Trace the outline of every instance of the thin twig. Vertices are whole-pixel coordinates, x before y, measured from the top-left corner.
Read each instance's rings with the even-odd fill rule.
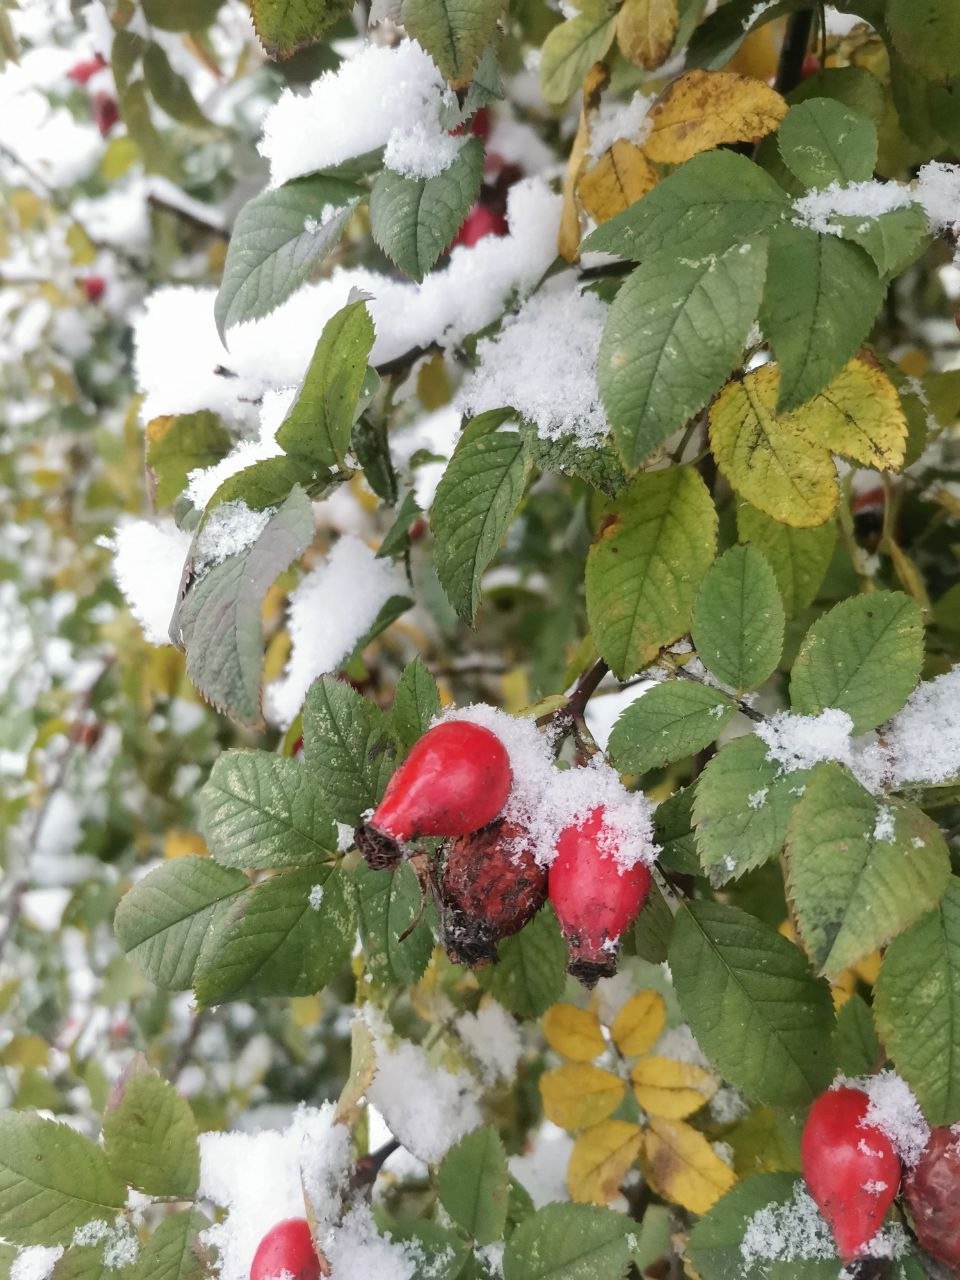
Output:
[[[399,1140],[392,1138],[375,1151],[368,1154],[358,1159],[354,1167],[350,1181],[352,1189],[359,1190],[372,1185],[386,1160],[400,1147]]]
[[[556,726],[564,732],[569,732],[576,722],[582,720],[588,701],[609,671],[609,666],[603,659],[599,659],[588,671],[583,674],[572,692],[559,709],[536,718],[537,727]]]

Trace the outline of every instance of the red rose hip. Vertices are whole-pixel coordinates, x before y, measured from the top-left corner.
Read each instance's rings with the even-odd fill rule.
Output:
[[[495,961],[498,941],[515,933],[536,913],[546,898],[547,872],[535,861],[526,833],[514,824],[501,819],[477,832],[451,841],[445,852],[443,871],[435,883],[441,941],[448,955],[455,963],[478,965]]]
[[[329,1268],[321,1259],[317,1252],[308,1222],[302,1218],[291,1218],[279,1222],[265,1234],[256,1250],[250,1269],[250,1280],[278,1280],[282,1277],[294,1280],[318,1280],[321,1275],[329,1275]]]
[[[498,816],[505,803],[513,780],[509,757],[501,740],[490,730],[468,721],[448,720],[434,726],[418,740],[389,782],[380,805],[357,835],[358,843],[371,866],[388,866],[400,856],[398,844],[426,836],[462,836],[478,830]]]
[[[935,1128],[920,1159],[905,1179],[905,1196],[911,1212],[917,1237],[923,1248],[932,1256],[953,1270],[960,1271],[960,1125],[955,1130],[948,1127]]]
[[[582,823],[565,828],[557,839],[555,859],[549,870],[548,892],[567,942],[570,959],[568,970],[586,985],[593,986],[600,978],[615,973],[619,937],[640,911],[648,893],[651,879],[649,868],[640,862],[624,869],[607,846],[613,837],[605,825],[603,808],[596,808]]]
[[[883,1220],[899,1189],[901,1174],[900,1162],[890,1138],[880,1129],[864,1122],[870,1099],[862,1089],[843,1087],[823,1093],[812,1105],[803,1132],[801,1146],[803,1174],[811,1195],[831,1227],[840,1257],[847,1263],[862,1255],[865,1248],[881,1228]]]

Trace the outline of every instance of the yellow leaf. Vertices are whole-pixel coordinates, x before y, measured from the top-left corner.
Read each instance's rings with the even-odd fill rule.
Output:
[[[188,855],[206,856],[208,851],[203,837],[196,833],[183,830],[173,829],[168,832],[164,840],[163,855],[164,859],[174,859]]]
[[[74,265],[86,265],[92,262],[96,256],[96,250],[83,227],[73,222],[66,232],[66,242],[71,252],[71,260]]]
[[[452,387],[444,356],[438,350],[420,366],[417,376],[417,396],[427,410],[433,411],[449,403],[452,395]]]
[[[902,586],[917,602],[928,615],[932,606],[922,575],[914,560],[904,552],[891,536],[883,540],[882,549],[889,555],[896,575]],[[960,500],[953,498],[952,500],[956,508],[953,515],[960,515]],[[925,496],[936,501],[937,495],[928,491]]]
[[[638,1125],[618,1120],[605,1120],[589,1128],[576,1139],[569,1160],[567,1174],[567,1186],[572,1200],[581,1203],[607,1204],[617,1196],[624,1177],[636,1159],[643,1143],[643,1131]]]
[[[711,447],[719,467],[734,490],[778,521],[800,528],[822,524],[831,515],[839,499],[833,453],[839,453],[871,466],[896,467],[902,463],[907,427],[896,390],[883,372],[862,357],[855,357],[824,390],[798,409],[777,415],[776,406],[779,384],[779,368],[772,363],[727,384],[714,402],[709,413]]]
[[[676,34],[679,19],[677,0],[625,0],[617,16],[616,31],[620,49],[626,59],[636,65],[649,70],[657,68],[663,63],[670,51]]]
[[[571,1063],[543,1074],[539,1080],[546,1118],[568,1130],[574,1131],[585,1128],[607,1118],[619,1105],[625,1093],[626,1086],[620,1078],[605,1070],[585,1064]]]
[[[355,1018],[351,1026],[351,1052],[350,1073],[338,1099],[333,1120],[350,1128],[360,1116],[360,1104],[376,1073],[376,1065],[374,1043],[368,1028],[361,1018]]]
[[[292,1017],[296,1026],[303,1028],[315,1026],[319,1021],[323,1007],[323,1001],[320,995],[307,996],[290,998],[289,1004]]]
[[[602,63],[596,63],[586,76],[583,87],[583,96],[578,128],[572,146],[562,187],[562,205],[558,241],[558,253],[568,262],[574,262],[578,259],[581,234],[580,213],[577,201],[577,185],[585,165],[589,140],[589,121],[599,104],[601,93],[609,81],[609,69]]]
[[[785,99],[761,81],[732,73],[694,70],[674,80],[650,113],[651,129],[645,145],[648,156],[658,163],[680,164],[699,152],[711,149],[722,143],[753,140],[775,129],[788,109]]]
[[[769,22],[749,33],[723,69],[765,81],[771,80],[776,73],[785,25],[785,20]]]
[[[641,1107],[652,1115],[668,1119],[682,1119],[694,1113],[707,1103],[717,1090],[717,1083],[708,1071],[696,1065],[655,1056],[640,1058],[633,1068],[632,1077],[635,1094]]]
[[[657,1194],[697,1214],[704,1214],[736,1183],[736,1177],[732,1169],[720,1159],[702,1134],[683,1122],[656,1118],[651,1118],[645,1137],[643,1152],[643,1167],[648,1181]]]
[[[621,139],[616,141],[601,156],[597,162],[579,178],[578,192],[582,203],[587,211],[599,224],[621,212],[652,189],[659,179],[659,174],[640,148],[630,142]]]
[[[851,967],[853,972],[866,984],[872,987],[878,977],[882,962],[882,953],[878,950],[862,958]]]
[[[611,1030],[613,1038],[619,1050],[626,1056],[638,1056],[647,1052],[659,1038],[664,1028],[666,1017],[665,1003],[661,994],[651,990],[643,990],[631,997],[616,1015]]]
[[[557,1003],[548,1009],[542,1020],[543,1032],[550,1047],[567,1058],[579,1062],[590,1062],[604,1051],[605,1043],[599,1021],[593,1013],[568,1003]]]

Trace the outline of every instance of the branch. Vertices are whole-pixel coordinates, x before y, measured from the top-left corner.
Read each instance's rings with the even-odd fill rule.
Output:
[[[674,676],[692,681],[701,685],[709,687],[715,687],[706,679],[687,669],[683,666],[674,662],[665,654],[661,654],[658,664]],[[738,708],[747,718],[757,723],[765,722],[766,717],[741,698],[732,697]]]
[[[554,725],[566,733],[577,721],[582,721],[587,703],[609,671],[609,665],[602,659],[598,659],[596,663],[582,676],[572,692],[560,708],[537,718],[535,722],[538,727]]]
[[[808,50],[813,24],[814,12],[812,8],[792,14],[789,19],[783,42],[774,86],[778,92],[785,96],[801,82],[803,63]]]
[[[350,1182],[352,1189],[359,1190],[372,1185],[386,1160],[400,1147],[399,1140],[392,1138],[375,1151],[368,1154],[358,1159],[352,1172]]]

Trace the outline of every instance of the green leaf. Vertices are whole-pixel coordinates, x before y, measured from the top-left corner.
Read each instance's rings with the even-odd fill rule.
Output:
[[[749,0],[728,0],[703,20],[693,33],[687,50],[687,65],[712,70],[720,70],[734,55],[747,34],[793,10],[805,8],[805,0],[773,0],[762,9]]]
[[[589,0],[582,5],[579,13],[554,27],[543,43],[540,62],[540,83],[543,96],[547,103],[558,106],[566,102],[581,85],[588,71],[594,63],[603,58],[613,43],[616,17],[601,0]]]
[[[0,1111],[0,1221],[6,1242],[19,1245],[68,1245],[76,1229],[95,1219],[112,1218],[126,1204],[127,1186],[113,1173],[102,1150],[96,1144],[67,1125],[41,1118],[37,1113]]]
[[[654,815],[655,839],[661,850],[658,860],[661,866],[684,875],[697,876],[701,875],[692,815],[696,786],[692,784],[675,792],[657,806]]]
[[[879,802],[839,764],[820,764],[811,774],[803,796],[791,817],[787,841],[787,888],[803,945],[819,972],[835,975],[894,938],[941,901],[950,876],[949,856],[939,827],[914,806],[890,797]]]
[[[761,553],[752,547],[736,546],[725,552],[708,570],[702,582],[693,613],[692,637],[699,656],[714,676],[740,692],[757,688],[773,673],[779,662],[783,645],[785,614],[773,570]]]
[[[229,432],[224,428],[216,414],[206,411],[153,420],[147,427],[146,463],[156,476],[155,502],[159,508],[170,505],[186,487],[188,474],[191,470],[213,466],[229,452],[232,442]]]
[[[113,1172],[124,1182],[152,1196],[186,1199],[194,1195],[198,1186],[200,1163],[197,1125],[188,1102],[178,1094],[174,1086],[150,1068],[145,1058],[137,1055],[122,1074],[111,1096],[103,1121],[104,1152]]]
[[[210,123],[197,104],[187,80],[173,69],[163,48],[152,40],[143,54],[143,69],[147,88],[157,105],[173,119],[190,126],[204,128],[209,127]]]
[[[309,483],[314,491],[312,470],[303,468],[293,460],[283,455],[278,455],[257,462],[228,477],[222,482],[208,502],[204,512],[205,520],[217,506],[230,501],[242,501],[253,510],[264,510],[282,505],[298,483]]]
[[[521,499],[530,471],[521,434],[516,429],[498,430],[508,414],[498,411],[477,416],[465,429],[439,483],[431,509],[431,525],[436,542],[436,565],[438,577],[451,604],[463,620],[471,623],[479,606],[481,575],[492,560]]]
[[[727,743],[707,765],[698,781],[693,811],[697,830],[697,843],[703,868],[715,885],[721,885],[779,856],[783,849],[790,815],[801,796],[808,773],[802,770],[784,774],[777,763],[767,759],[765,744],[757,737],[750,735]]]
[[[871,1075],[879,1062],[886,1056],[875,1031],[870,1008],[862,997],[855,993],[847,999],[838,1012],[835,1038],[838,1069],[851,1078]]]
[[[876,129],[872,121],[829,98],[811,98],[793,106],[780,125],[777,137],[780,154],[791,172],[808,188],[823,188],[835,183],[844,184],[869,180],[873,175],[877,159],[878,142]]]
[[[432,268],[455,235],[477,197],[482,176],[484,148],[481,139],[471,139],[462,146],[452,165],[433,177],[409,177],[385,168],[377,178],[370,194],[371,232],[376,243],[399,268],[418,282]]]
[[[903,705],[919,680],[923,649],[923,620],[921,610],[913,600],[899,592],[877,592],[844,600],[815,622],[806,634],[791,673],[790,694],[792,709],[799,714],[816,715],[828,708],[840,708],[852,717],[855,733],[862,733],[894,715]]]
[[[685,905],[677,915],[668,959],[683,1014],[704,1051],[725,1078],[752,1099],[778,1106],[802,1106],[827,1087],[834,1073],[832,1054],[833,1007],[827,984],[810,976],[801,951],[772,928],[737,908],[710,901],[698,901]]]
[[[142,0],[143,15],[149,25],[166,31],[197,31],[206,28],[214,20],[223,0]]]
[[[208,1220],[196,1210],[191,1209],[176,1213],[163,1219],[144,1246],[137,1261],[134,1272],[134,1280],[199,1280],[205,1274],[198,1237],[199,1233],[210,1225]]]
[[[624,1274],[630,1259],[629,1228],[634,1225],[625,1215],[600,1207],[577,1204],[549,1204],[521,1223],[509,1239],[503,1259],[503,1280],[616,1280]]]
[[[235,219],[215,308],[215,317],[221,337],[234,325],[264,316],[289,297],[304,283],[337,241],[362,192],[354,184],[321,174],[296,179],[261,194],[244,205]]]
[[[251,545],[207,570],[189,588],[179,604],[171,624],[171,634],[178,635],[187,656],[187,673],[200,692],[216,709],[243,723],[256,724],[260,719],[260,681],[263,652],[261,610],[264,596],[279,574],[308,547],[314,532],[313,509],[303,490],[296,486]]]
[[[960,60],[960,29],[953,0],[889,0],[884,16],[895,46],[905,61],[925,78],[931,80],[954,81],[957,77]]]
[[[661,253],[645,259],[631,274],[612,302],[599,349],[598,378],[602,402],[610,421],[617,446],[627,470],[634,470],[717,391],[738,361],[761,302],[767,257],[763,239],[695,260],[672,261]]]
[[[641,774],[652,768],[669,764],[693,754],[713,742],[734,714],[736,706],[727,696],[708,686],[679,679],[665,681],[652,687],[622,712],[612,730],[608,745],[608,756],[619,772]]]
[[[347,304],[327,322],[318,341],[299,392],[276,436],[277,442],[287,454],[303,465],[315,470],[334,466],[342,462],[348,445],[367,371],[367,361],[374,342],[374,329],[365,301],[361,299]]]
[[[617,453],[607,439],[594,446],[582,447],[574,437],[568,435],[556,440],[542,440],[534,427],[528,424],[521,427],[526,450],[533,463],[541,471],[554,471],[580,478],[596,489],[613,497],[624,487],[625,475]]]
[[[787,617],[793,617],[802,612],[814,601],[831,562],[836,542],[836,525],[834,520],[812,528],[800,528],[784,524],[745,502],[740,502],[737,508],[738,535],[741,541],[753,545],[761,551],[773,570]]]
[[[931,241],[931,236],[924,211],[919,205],[911,205],[901,209],[896,209],[872,218],[855,215],[832,215],[830,221],[838,227],[843,238],[861,246],[872,258],[880,275],[887,277],[899,274],[915,261]]]
[[[397,684],[391,716],[392,728],[402,749],[408,750],[426,731],[440,710],[440,698],[436,682],[418,655],[406,666]]]
[[[379,709],[349,686],[331,677],[325,677],[313,684],[308,692],[303,711],[304,752],[312,783],[318,788],[325,810],[338,821],[354,825],[359,822],[364,811],[375,805],[381,796],[395,765],[395,746],[387,719]]]
[[[378,1228],[393,1241],[409,1244],[416,1259],[419,1274],[434,1280],[458,1280],[465,1275],[465,1265],[470,1255],[469,1245],[456,1232],[435,1222],[421,1218],[392,1219],[381,1208],[374,1208],[374,1215]]]
[[[271,995],[302,996],[318,992],[348,963],[357,929],[351,886],[340,869],[316,866],[273,876],[257,884],[236,901],[205,938],[194,975],[194,988],[199,1004],[208,1005],[232,999]]]
[[[211,859],[189,855],[162,864],[129,890],[118,904],[114,923],[115,933],[122,949],[144,975],[157,986],[167,990],[187,990],[192,984],[194,971],[204,939],[228,911],[234,899],[251,886],[242,872],[221,867]]]
[[[633,942],[637,955],[652,964],[660,964],[666,961],[673,928],[673,914],[655,878],[651,883],[645,902],[632,927]]]
[[[423,894],[415,872],[405,860],[390,870],[372,870],[364,864],[358,865],[353,874],[358,900],[359,925],[365,963],[373,981],[382,987],[414,985],[422,975],[429,960],[433,945],[433,937],[425,917],[411,927],[421,914]]]
[[[56,1263],[52,1275],[52,1280],[114,1280],[131,1275],[130,1267],[119,1270],[107,1267],[104,1260],[105,1250],[102,1244],[87,1246],[70,1246]],[[9,1280],[9,1275],[4,1270],[0,1256],[0,1279]]]
[[[924,916],[888,946],[875,987],[875,1011],[879,1032],[892,1061],[916,1094],[925,1115],[932,1125],[948,1125],[960,1122],[960,880],[954,875],[938,908]]]
[[[359,416],[353,426],[350,446],[362,469],[366,480],[373,492],[391,507],[396,503],[398,496],[398,482],[390,451],[385,421],[375,422],[361,410]],[[368,368],[368,376],[372,373],[379,383],[379,377],[372,368]]]
[[[471,1132],[447,1153],[438,1169],[437,1184],[440,1202],[455,1224],[478,1245],[483,1246],[499,1241],[503,1236],[507,1215],[509,1180],[506,1156],[496,1129],[484,1127]]]
[[[445,77],[456,87],[465,85],[474,73],[481,55],[494,33],[503,8],[503,0],[402,0],[400,11],[401,22],[408,35],[419,42],[430,54]]]
[[[820,235],[804,226],[784,225],[771,234],[765,289],[760,314],[760,328],[773,347],[781,372],[777,412],[784,412],[798,407],[823,389],[855,354],[869,333],[885,295],[874,262],[857,246],[830,235]]]
[[[707,487],[694,468],[683,466],[639,475],[616,501],[588,555],[586,574],[587,615],[600,652],[617,675],[625,679],[652,660],[661,648],[687,632],[698,587],[715,554],[717,518]]]
[[[741,1250],[750,1221],[759,1211],[772,1206],[789,1206],[803,1181],[792,1173],[764,1173],[742,1181],[714,1205],[695,1225],[689,1236],[687,1254],[702,1280],[835,1280],[840,1262],[836,1257],[818,1260],[794,1258],[774,1261],[759,1257],[746,1261]],[[825,1225],[823,1232],[825,1246],[830,1236]]]
[[[510,1011],[522,1017],[538,1017],[561,996],[566,982],[567,950],[554,912],[549,905],[543,908],[517,933],[498,943],[498,963],[476,973],[481,986]]]
[[[734,249],[778,224],[790,208],[783,189],[757,165],[733,151],[715,150],[695,155],[658,184],[653,190],[593,231],[583,242],[582,250],[610,252],[640,262],[655,255],[695,260]]]
[[[223,865],[257,870],[332,859],[337,851],[336,825],[323,809],[312,774],[301,762],[262,751],[227,751],[219,757],[199,795],[200,827],[213,856]]]
[[[260,41],[267,53],[273,58],[287,58],[303,46],[317,42],[327,30],[339,20],[349,14],[351,7],[349,0],[249,0],[255,30]]]

